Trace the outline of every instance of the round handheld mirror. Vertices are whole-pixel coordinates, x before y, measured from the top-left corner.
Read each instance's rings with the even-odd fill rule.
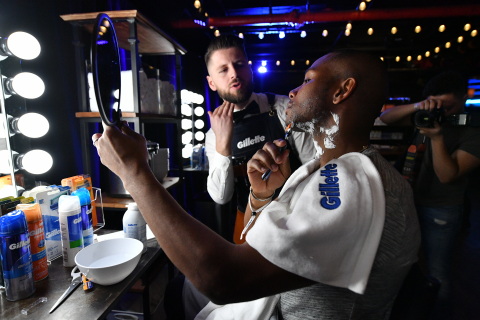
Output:
[[[119,54],[118,44],[114,26],[110,18],[107,14],[99,13],[94,24],[91,51],[92,72],[94,89],[97,104],[103,122],[108,125],[119,125],[121,120],[121,111],[119,107],[120,102],[121,76]]]

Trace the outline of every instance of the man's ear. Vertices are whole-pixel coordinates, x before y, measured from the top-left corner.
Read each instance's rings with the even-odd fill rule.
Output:
[[[335,92],[333,98],[333,102],[334,104],[338,104],[348,98],[353,92],[356,86],[356,80],[353,78],[346,78],[348,79],[344,80]]]
[[[209,86],[212,91],[217,91],[217,89],[211,77],[207,75],[206,78]]]

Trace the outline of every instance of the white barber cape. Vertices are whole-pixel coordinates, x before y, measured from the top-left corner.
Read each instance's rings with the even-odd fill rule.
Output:
[[[271,203],[262,213],[246,237],[247,242],[269,261],[283,269],[314,281],[337,287],[346,288],[361,295],[365,290],[369,276],[382,234],[385,217],[385,195],[380,175],[370,159],[361,153],[348,153],[319,169],[319,160],[312,160],[296,170],[286,182],[277,200]],[[235,320],[268,319],[278,300],[279,294],[252,301],[225,305],[216,305],[211,302],[197,315],[196,320],[210,319]]]

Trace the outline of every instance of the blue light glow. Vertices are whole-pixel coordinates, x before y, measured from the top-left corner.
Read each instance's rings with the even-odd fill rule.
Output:
[[[266,67],[265,66],[261,66],[256,70],[260,73],[266,73],[268,71]]]

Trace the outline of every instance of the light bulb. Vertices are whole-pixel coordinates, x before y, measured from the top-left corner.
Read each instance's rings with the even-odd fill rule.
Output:
[[[194,124],[195,126],[195,128],[200,129],[202,129],[203,128],[205,124],[203,120],[199,119],[197,120],[196,120]]]
[[[192,132],[190,131],[188,131],[183,134],[182,133],[181,141],[182,139],[182,144],[186,145],[187,144],[191,142],[192,138]]]
[[[47,119],[43,115],[36,113],[28,113],[12,121],[12,125],[17,131],[30,138],[38,138],[44,136],[48,132],[49,128],[49,123]]]
[[[197,131],[195,134],[195,139],[198,141],[203,141],[205,137],[205,134],[201,131]]]
[[[305,38],[307,34],[305,30],[302,30],[300,34],[301,38]]]
[[[205,110],[204,109],[204,108],[199,106],[195,108],[194,111],[195,115],[199,117],[203,115],[204,115]]]
[[[280,31],[279,33],[279,37],[280,39],[284,39],[285,37],[285,32],[284,31]]]
[[[16,75],[15,77],[7,79],[5,83],[8,90],[12,93],[17,94],[27,99],[35,99],[39,97],[44,93],[45,87],[44,83],[41,78],[36,75],[32,73],[27,72],[23,72]]]
[[[24,154],[19,156],[16,161],[19,167],[19,169],[23,169],[33,174],[42,174],[46,172],[51,168],[53,164],[53,160],[50,154],[43,150],[35,149],[37,150],[32,150]]]
[[[192,128],[192,120],[188,119],[182,119],[181,122],[181,128],[184,130],[188,130]]]
[[[13,55],[21,59],[27,60],[31,60],[36,58],[40,55],[41,49],[40,44],[36,38],[28,33],[20,31],[13,33],[0,44],[2,50],[8,55]]]
[[[192,114],[192,109],[190,105],[185,103],[181,105],[181,114],[185,116],[190,117]]]

